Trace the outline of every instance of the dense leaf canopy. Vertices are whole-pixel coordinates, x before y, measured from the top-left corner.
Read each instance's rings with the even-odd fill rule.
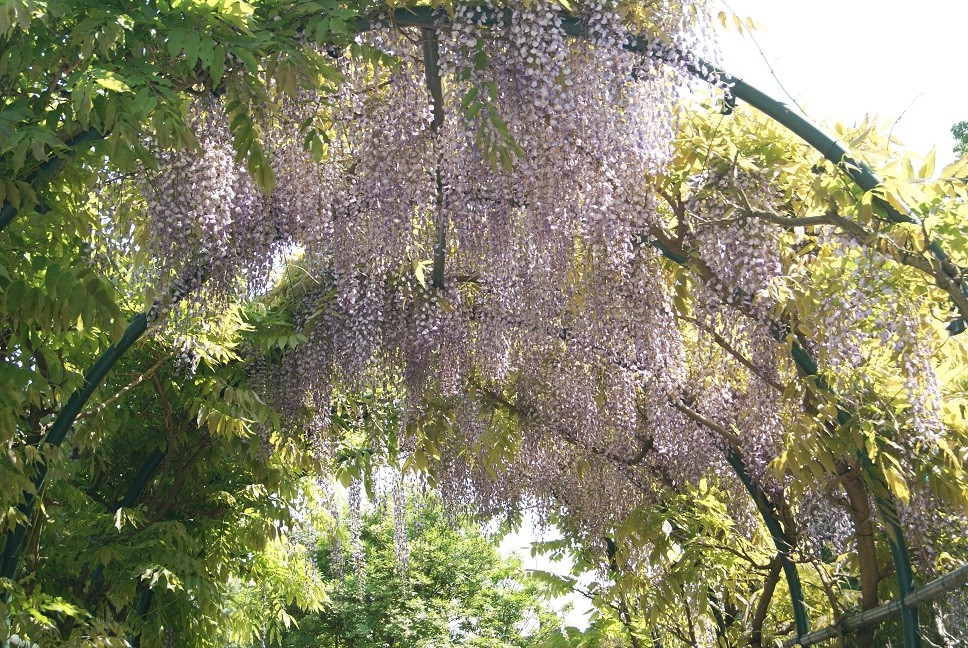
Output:
[[[393,505],[388,501],[366,513],[362,522],[363,568],[344,574],[333,568],[351,562],[345,541],[321,549],[318,559],[320,568],[333,588],[324,611],[298,618],[298,627],[287,633],[281,645],[291,648],[314,647],[375,648],[386,646],[473,646],[481,648],[506,648],[542,645],[545,636],[561,622],[546,609],[537,583],[526,576],[517,559],[505,560],[477,527],[464,521],[449,520],[438,500],[412,493],[407,508],[396,512],[404,518],[411,557],[404,568],[399,562],[394,517],[384,508]],[[347,539],[351,531],[345,524],[336,537]],[[341,559],[334,559],[333,552],[345,552]]]
[[[362,556],[361,500],[377,497],[387,468],[440,491],[447,507],[515,524],[527,509],[565,534],[551,549],[594,571],[603,637],[619,626],[632,645],[763,645],[875,606],[964,561],[968,501],[965,348],[968,159],[943,168],[900,151],[871,123],[835,132],[884,181],[871,191],[853,184],[847,171],[763,116],[720,96],[728,78],[697,88],[710,42],[709,9],[703,2],[572,1],[390,3],[329,0],[187,0],[136,2],[11,0],[0,6],[0,423],[6,631],[42,644],[220,645],[284,626],[293,608],[326,609],[326,589],[308,559],[316,533],[336,533],[327,513],[348,488],[351,543]],[[921,609],[924,632],[943,642],[966,632],[957,597],[946,607]],[[236,606],[239,584],[261,583],[258,597]],[[394,544],[400,562],[408,559],[407,535],[398,529]]]

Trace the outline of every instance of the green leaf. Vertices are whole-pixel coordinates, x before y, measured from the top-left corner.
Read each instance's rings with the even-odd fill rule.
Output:
[[[95,83],[104,88],[116,92],[131,92],[132,88],[124,78],[112,71],[106,70],[95,75]]]
[[[934,174],[936,155],[933,147],[926,157],[918,172],[918,177],[924,179],[930,178]]]

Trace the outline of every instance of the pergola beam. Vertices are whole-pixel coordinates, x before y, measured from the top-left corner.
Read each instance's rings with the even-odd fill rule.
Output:
[[[826,627],[785,643],[786,648],[811,646],[863,628],[880,623],[902,612],[903,608],[915,608],[922,604],[927,603],[968,583],[968,565],[965,565],[944,575],[909,593],[903,600],[904,606],[898,599],[848,618],[837,624]]]
[[[842,145],[785,105],[738,78],[732,76],[701,60],[692,58],[666,45],[639,37],[626,44],[628,49],[647,55],[657,56],[671,63],[687,61],[687,70],[698,77],[724,89],[728,96],[743,100],[789,129],[842,170],[864,191],[870,191],[881,185],[881,180],[866,164],[853,158]],[[83,386],[75,392],[57,418],[44,442],[54,446],[61,445],[81,410],[114,365],[133,343],[143,335],[147,327],[147,315],[141,314],[133,319],[120,342],[109,348],[88,372]],[[906,574],[898,573],[902,600],[917,604],[931,585],[911,592],[910,565],[899,526],[886,519],[889,529],[889,538],[896,565],[907,563]],[[434,29],[448,18],[445,14],[428,6],[396,10],[395,21],[398,25]],[[7,535],[0,563],[0,576],[14,579],[27,523]],[[64,162],[63,156],[46,161],[26,179],[33,184],[57,173]],[[892,222],[920,223],[912,213],[902,213],[882,199],[876,198],[875,203]],[[28,516],[46,480],[46,465],[42,463],[34,480],[35,491],[28,494],[22,509]],[[792,352],[795,362],[806,375],[817,375],[816,362],[795,343]],[[71,147],[65,155],[75,154],[103,136],[93,130],[84,132],[68,143]],[[562,15],[562,27],[567,34],[577,37],[585,36],[583,23],[573,15]],[[483,25],[505,26],[510,20],[511,12],[483,10]],[[937,240],[929,239],[926,246],[937,262],[951,263],[948,255]],[[0,212],[0,231],[14,219],[19,211],[5,201]],[[965,320],[960,316],[949,324],[949,332],[956,334],[965,330]],[[962,281],[952,288],[968,296],[968,284]],[[906,646],[917,645],[907,641],[909,632],[918,633],[905,621]],[[360,21],[357,26],[361,32],[372,26],[368,21]],[[798,620],[798,634],[803,634]]]

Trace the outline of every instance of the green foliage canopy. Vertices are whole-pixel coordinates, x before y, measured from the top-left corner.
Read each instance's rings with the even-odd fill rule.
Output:
[[[330,601],[322,611],[297,617],[298,627],[285,635],[281,644],[288,648],[381,648],[388,645],[402,648],[445,647],[509,648],[542,645],[544,636],[557,629],[561,621],[546,608],[540,586],[526,575],[517,558],[503,559],[490,540],[482,535],[475,522],[449,519],[436,496],[411,497],[406,515],[410,549],[408,567],[403,574],[394,547],[394,519],[383,505],[366,514],[362,534],[365,567],[360,573],[336,574],[333,565],[351,562],[347,541],[319,552],[318,564],[330,589]],[[349,538],[349,529],[345,526],[337,531],[340,537]],[[346,555],[337,562],[330,552],[343,551]]]
[[[63,451],[43,444],[44,434],[99,353],[120,335],[126,320],[145,306],[144,288],[130,271],[144,253],[145,199],[135,173],[156,163],[159,152],[196,148],[188,108],[199,95],[221,102],[236,155],[265,191],[275,187],[264,138],[280,105],[310,91],[326,96],[343,77],[328,49],[390,66],[394,62],[350,45],[361,6],[334,2],[118,2],[13,0],[0,7],[0,83],[5,90],[0,116],[0,189],[5,200],[3,226],[19,211],[0,241],[0,438],[5,444],[2,497],[5,527],[30,526],[25,579],[10,587],[11,628],[49,645],[114,640],[139,630],[146,644],[217,645],[230,582],[270,581],[271,605],[242,607],[232,637],[252,635],[261,614],[284,626],[289,604],[317,608],[324,596],[315,582],[281,578],[278,565],[299,564],[299,552],[284,543],[308,473],[333,469],[317,465],[302,426],[288,427],[252,384],[248,362],[266,362],[273,370],[303,350],[311,328],[295,317],[317,277],[289,282],[211,323],[183,321],[140,342],[105,383]],[[778,127],[741,109],[729,118],[700,107],[684,114],[673,161],[663,174],[642,180],[662,201],[657,222],[642,236],[667,254],[654,274],[666,282],[690,388],[669,403],[715,440],[713,456],[728,448],[763,460],[756,477],[791,539],[814,617],[826,620],[899,594],[890,578],[887,544],[871,535],[872,501],[895,502],[906,516],[941,508],[930,526],[906,521],[920,579],[964,560],[964,544],[953,529],[967,506],[964,343],[943,332],[951,306],[939,287],[961,279],[968,260],[964,159],[936,174],[932,160],[890,153],[872,125],[837,132],[888,180],[867,193],[845,183],[842,173]],[[527,378],[516,374],[490,384],[472,375],[460,389],[490,415],[485,433],[468,445],[458,413],[462,398],[432,393],[408,395],[424,407],[405,427],[414,449],[402,457],[393,412],[357,426],[357,393],[334,406],[327,433],[353,432],[336,467],[365,477],[377,454],[446,486],[447,471],[463,460],[472,478],[542,488],[582,562],[609,571],[598,598],[637,642],[659,627],[668,641],[716,636],[729,643],[783,635],[791,617],[771,556],[775,550],[746,495],[729,474],[714,470],[703,484],[662,463],[654,432],[630,460],[607,445],[584,444],[565,427],[553,440],[559,481],[542,482],[512,470],[535,420],[525,401]],[[778,273],[765,287],[739,283],[728,315],[700,318],[716,268],[702,239],[735,243],[738,232],[776,248]],[[847,518],[850,530],[816,549],[803,519],[817,498]],[[353,609],[360,637],[403,627],[406,605],[390,620],[362,607],[341,586],[333,610]],[[622,520],[603,514],[578,486],[591,480],[641,498]],[[152,448],[167,456],[130,507],[118,507]],[[41,461],[52,473],[35,516],[17,510]],[[881,332],[899,314],[924,357],[879,341]],[[293,135],[320,160],[325,157],[326,125],[310,120]],[[921,434],[918,396],[936,387],[938,427],[930,440]],[[395,266],[386,281],[422,286],[428,258]],[[803,372],[783,352],[805,348],[837,371]],[[761,306],[774,332],[770,348],[735,323],[762,318]],[[913,210],[920,222],[893,223],[877,210],[878,199]],[[577,250],[570,282],[589,282],[593,250]],[[390,581],[390,557],[376,552],[367,581]],[[597,514],[617,551],[605,553],[602,538],[583,531]],[[757,422],[763,400],[779,404],[772,433]],[[157,600],[143,619],[130,608],[150,585]],[[597,293],[588,287],[574,291],[570,309],[581,314]],[[947,266],[924,253],[934,238],[952,252]],[[844,365],[842,341],[851,329],[864,333]],[[441,614],[427,616],[426,635],[451,629]],[[616,396],[601,386],[588,406],[602,408]],[[768,208],[754,201],[751,187],[767,188]],[[54,178],[47,177],[61,159],[72,161]],[[510,173],[515,161],[508,154],[499,166]],[[845,294],[861,299],[837,311]],[[777,446],[764,456],[764,436]],[[312,270],[293,262],[293,274]]]

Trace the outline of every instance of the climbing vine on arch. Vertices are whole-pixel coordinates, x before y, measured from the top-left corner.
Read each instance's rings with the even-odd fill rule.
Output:
[[[706,29],[702,3],[643,4],[603,2],[424,6],[390,12],[336,3],[152,3],[115,11],[70,2],[59,14],[42,3],[13,3],[4,8],[4,52],[17,59],[73,34],[23,77],[4,77],[15,92],[4,106],[4,327],[10,487],[4,491],[9,526],[51,543],[29,505],[37,461],[73,466],[41,441],[101,350],[119,339],[125,317],[144,309],[147,337],[182,359],[169,370],[193,373],[208,360],[236,378],[186,405],[188,430],[242,438],[269,455],[290,441],[325,462],[363,461],[375,453],[437,485],[458,504],[512,519],[530,505],[568,529],[586,559],[612,581],[631,635],[644,642],[657,618],[671,628],[687,619],[695,638],[778,637],[898,595],[888,574],[888,544],[868,532],[880,502],[891,502],[883,526],[904,528],[921,578],[952,565],[961,554],[951,531],[965,508],[962,342],[945,330],[961,309],[963,166],[942,171],[885,156],[875,131],[854,139],[859,156],[888,177],[878,189],[866,192],[788,133],[741,108],[729,115],[685,102]],[[243,341],[216,357],[204,334],[238,301],[272,314],[247,320],[244,328],[280,327],[272,344]],[[365,426],[353,453],[332,438],[354,412],[368,416],[357,395],[393,394],[393,428]],[[67,447],[109,455],[108,435],[123,445],[124,432],[98,416],[81,417]],[[230,425],[217,420],[243,384],[272,414]],[[135,403],[122,384],[94,396],[110,409]],[[92,138],[68,161],[66,147],[87,132]],[[131,587],[149,591],[156,582],[133,573]],[[76,308],[65,298],[80,289],[91,298]],[[918,216],[897,223],[883,205]],[[702,555],[721,556],[709,573],[699,564]],[[943,261],[930,253],[935,242],[947,251]],[[683,492],[696,506],[677,510]]]

